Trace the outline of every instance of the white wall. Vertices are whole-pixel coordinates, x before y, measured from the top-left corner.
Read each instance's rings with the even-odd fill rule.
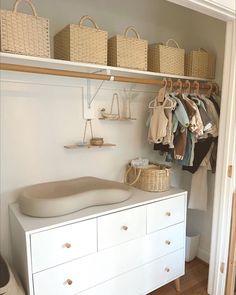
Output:
[[[133,111],[138,120],[134,122],[103,122],[96,120],[94,124],[94,133],[99,136],[103,136],[109,142],[116,143],[118,147],[102,149],[86,149],[70,151],[62,148],[64,144],[76,141],[82,137],[84,122],[82,118],[82,87],[86,85],[84,80],[15,73],[3,73],[1,75],[1,202],[1,251],[5,257],[10,257],[8,218],[8,203],[15,201],[21,188],[34,183],[78,177],[84,175],[92,175],[111,179],[122,180],[125,164],[131,159],[139,155],[148,156],[153,159],[161,160],[157,153],[152,151],[151,146],[147,145],[145,123],[147,112],[147,103],[154,94],[155,87],[141,86],[135,89],[136,96],[133,102]],[[101,27],[108,30],[110,35],[123,32],[126,26],[133,25],[137,28],[142,38],[146,38],[150,43],[164,41],[174,37],[179,43],[181,47],[188,49],[203,47],[211,50],[217,54],[217,81],[221,83],[224,47],[224,36],[225,28],[224,23],[170,3],[160,0],[135,1],[87,0],[34,0],[38,14],[50,18],[52,36],[69,23],[77,23],[82,15],[87,14],[91,15]],[[202,238],[200,248],[209,253],[211,216],[212,212],[212,201],[210,201],[209,211],[205,213],[189,212],[189,225],[198,231],[202,232]],[[109,104],[113,93],[118,89],[123,96],[123,87],[129,88],[131,85],[106,82],[96,101],[96,109]],[[174,184],[188,186],[191,177],[175,167]],[[1,0],[2,8],[11,9],[14,0]]]

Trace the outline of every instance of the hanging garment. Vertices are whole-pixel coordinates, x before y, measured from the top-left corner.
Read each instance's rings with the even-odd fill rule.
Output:
[[[206,104],[207,108],[207,112],[212,122],[212,127],[211,129],[207,131],[207,133],[213,135],[211,136],[216,137],[218,136],[219,124],[219,117],[217,112],[215,108],[213,103],[203,95],[202,94],[201,98]],[[207,136],[206,134],[205,137]]]
[[[215,97],[212,95],[210,97],[206,97],[214,104],[214,106],[218,115],[219,117],[220,115],[220,108],[217,102]]]
[[[193,134],[188,130],[187,131],[187,140],[185,153],[183,159],[184,160],[179,160],[178,163],[183,166],[191,166],[193,165],[193,161],[191,164],[191,159],[193,150],[194,138]]]
[[[199,140],[199,141],[195,143],[194,151],[194,155],[193,166],[183,166],[183,170],[190,171],[188,172],[194,173],[197,171],[201,164],[201,163],[205,157],[208,153],[211,147],[211,145],[213,141],[213,137],[207,137],[209,138]]]
[[[170,107],[165,109],[165,114],[168,119],[168,122],[166,130],[166,135],[163,139],[163,144],[166,145],[171,145],[169,146],[173,147],[173,143],[174,137],[172,130],[172,126],[173,112],[176,106],[176,101],[170,98],[169,99],[166,104],[167,107]]]
[[[188,208],[190,209],[207,210],[207,198],[208,194],[207,177],[207,167],[205,166],[200,166],[198,170],[196,172],[192,177],[191,188],[189,201]]]
[[[152,115],[151,117],[148,135],[148,141],[151,143],[161,143],[164,137],[166,136],[167,130],[168,119],[165,114],[165,105],[167,101],[166,99],[162,105],[157,105],[157,102],[155,98],[155,103],[153,109]]]
[[[191,209],[196,209],[206,211],[207,209],[208,192],[207,173],[208,170],[211,170],[210,162],[210,158],[214,144],[213,142],[207,154],[201,163],[201,165],[196,172],[192,177],[191,189],[190,194],[188,208]]]
[[[187,114],[186,110],[184,106],[178,97],[174,96],[174,94],[170,94],[171,98],[173,98],[176,102],[177,103],[175,111],[175,115],[179,123],[184,127],[188,127],[189,125],[189,118]]]
[[[195,110],[195,114],[192,118],[190,122],[189,130],[195,134],[196,138],[197,138],[203,135],[204,133],[204,127],[201,116],[199,111],[198,106],[194,101],[188,98],[190,102]],[[200,106],[200,103],[199,104]]]
[[[174,140],[174,158],[178,160],[183,160],[185,154],[187,141],[187,128],[183,127],[179,127],[177,130]]]

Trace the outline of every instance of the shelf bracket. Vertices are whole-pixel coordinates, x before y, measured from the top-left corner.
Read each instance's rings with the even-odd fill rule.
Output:
[[[102,80],[102,81],[97,88],[94,94],[92,95],[91,79],[87,79],[87,83],[86,87],[83,87],[83,103],[84,115],[84,119],[94,119],[95,117],[93,103],[99,91],[103,85],[105,81],[106,80]],[[109,75],[110,75],[110,81],[114,81],[115,77],[111,75],[110,70],[106,70],[106,74]],[[100,70],[93,73],[104,72],[104,70]]]

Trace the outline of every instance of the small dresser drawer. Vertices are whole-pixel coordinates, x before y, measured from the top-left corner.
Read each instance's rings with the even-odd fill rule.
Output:
[[[122,211],[117,213],[111,214],[98,218],[98,250],[104,249],[142,236],[146,234],[146,206],[141,206],[136,208]]]
[[[185,220],[185,201],[186,199],[184,195],[180,196],[159,202],[157,202],[147,205],[147,231],[148,233],[153,232],[172,225],[182,222]]]
[[[33,273],[38,272],[45,269],[71,260],[80,257],[84,256],[97,251],[97,242],[96,223],[96,219],[92,219],[90,220],[81,222],[65,226],[60,227],[45,231],[39,233],[31,234],[31,240],[32,262]]]

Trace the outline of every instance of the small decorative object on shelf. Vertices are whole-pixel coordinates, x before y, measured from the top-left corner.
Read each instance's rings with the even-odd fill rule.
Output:
[[[96,146],[101,146],[105,143],[104,142],[103,138],[97,137],[93,137],[92,139],[91,137],[90,143],[91,145]]]
[[[104,142],[103,138],[99,137],[94,137],[93,135],[92,124],[91,119],[87,119],[85,123],[83,140],[78,143],[69,145],[65,145],[64,148],[69,149],[75,149],[83,147],[88,147],[86,148],[95,147],[109,147],[116,146],[115,144],[105,143]],[[91,139],[88,141],[86,141],[86,135],[87,127],[88,123],[90,127]]]
[[[121,121],[136,120],[135,118],[131,118],[131,111],[130,104],[130,100],[128,97],[128,111],[129,115],[127,116],[121,116],[120,111],[120,104],[119,97],[117,93],[114,93],[112,99],[111,108],[109,114],[108,111],[107,113],[105,108],[102,108],[100,112],[101,112],[101,118],[98,119],[103,120],[112,120]],[[114,113],[113,110],[115,100],[116,100],[117,106],[117,113]]]

